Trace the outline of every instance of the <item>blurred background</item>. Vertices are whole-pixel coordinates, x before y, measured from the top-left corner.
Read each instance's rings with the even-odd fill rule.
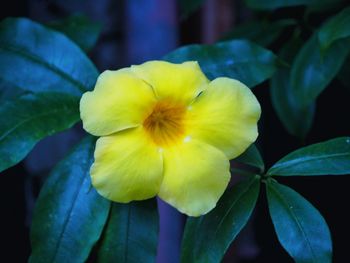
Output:
[[[88,53],[100,71],[107,69],[116,69],[154,59],[160,59],[167,53],[179,46],[194,43],[213,43],[220,40],[237,26],[257,18],[273,21],[282,17],[295,19],[300,27],[307,28],[320,23],[333,10],[329,9],[314,13],[308,17],[309,24],[304,23],[305,7],[298,7],[278,10],[271,13],[255,12],[245,6],[243,0],[206,0],[201,7],[190,10],[182,10],[177,0],[77,0],[65,1],[53,0],[49,1],[39,0],[12,0],[2,4],[0,11],[0,18],[13,17],[27,17],[41,23],[47,23],[76,14],[83,14],[101,25],[102,31],[95,47]],[[41,185],[53,165],[64,156],[81,137],[82,131],[78,125],[71,131],[65,132],[46,139],[37,145],[31,154],[20,164],[3,172],[0,177],[0,252],[0,262],[7,262],[5,258],[10,258],[12,262],[26,262],[30,253],[29,230],[33,208]],[[302,146],[336,137],[350,135],[349,104],[350,89],[343,86],[336,80],[318,97],[314,125],[305,140],[301,141],[287,133],[272,107],[269,91],[269,85],[265,82],[253,89],[262,106],[263,112],[260,124],[260,137],[258,143],[268,167],[287,153]],[[325,218],[331,230],[334,246],[334,262],[347,262],[350,231],[350,216],[348,211],[350,196],[350,176],[331,177],[280,178],[280,182],[287,184],[295,189],[314,204]],[[269,215],[263,190],[253,217],[227,254],[223,262],[293,262],[277,241]],[[267,47],[276,52],[287,41],[294,29],[290,27],[284,27]],[[335,7],[338,11],[342,8],[341,4]],[[262,30],[262,34],[273,34]],[[306,34],[302,38],[306,39],[310,36]]]

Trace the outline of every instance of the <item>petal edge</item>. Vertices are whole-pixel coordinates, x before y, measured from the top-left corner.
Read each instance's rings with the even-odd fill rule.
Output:
[[[225,155],[220,151],[210,145],[194,140],[190,140],[172,148],[164,150],[164,177],[160,188],[159,197],[176,208],[180,211],[190,216],[199,216],[204,214],[213,209],[226,188],[230,179],[229,162]]]
[[[189,136],[207,143],[223,151],[229,159],[233,159],[245,151],[256,139],[258,135],[257,124],[260,117],[261,111],[260,105],[256,98],[249,88],[239,81],[228,78],[222,77],[210,82],[208,89],[203,92],[191,105],[186,118],[186,124],[188,128],[187,133]]]
[[[162,155],[157,147],[150,141],[142,128],[138,127],[124,131],[108,136],[99,138],[96,144],[95,155],[95,161],[91,168],[90,172],[93,185],[101,195],[110,200],[118,202],[125,203],[135,200],[143,200],[153,197],[158,193],[163,176],[163,160]]]
[[[147,115],[150,113],[155,102],[154,94],[151,87],[142,80],[137,77],[128,67],[117,71],[106,71],[101,74],[98,79],[94,90],[84,93],[80,102],[80,115],[83,122],[84,129],[95,136],[101,136],[108,135],[121,130],[139,126]]]

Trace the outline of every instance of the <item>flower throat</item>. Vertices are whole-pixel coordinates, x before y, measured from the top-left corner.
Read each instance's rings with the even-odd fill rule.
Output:
[[[157,145],[163,146],[172,144],[183,138],[185,132],[184,129],[184,117],[186,109],[184,106],[175,104],[168,101],[159,101],[154,107],[152,112],[145,120],[143,124],[146,130]]]

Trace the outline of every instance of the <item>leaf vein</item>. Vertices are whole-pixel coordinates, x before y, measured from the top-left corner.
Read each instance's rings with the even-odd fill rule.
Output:
[[[26,51],[22,51],[16,48],[12,47],[10,47],[10,44],[0,42],[0,49],[1,49],[5,51],[11,52],[17,55],[21,55],[22,56],[28,60],[41,65],[50,69],[50,70],[69,82],[71,83],[78,88],[81,92],[85,92],[87,90],[84,85],[77,80],[73,78],[69,75],[56,66],[52,64],[46,62],[40,57],[34,54],[27,50]]]
[[[14,126],[5,132],[0,136],[0,142],[4,140],[9,134],[13,132],[19,127],[26,123],[38,118],[45,116],[48,116],[55,113],[60,112],[63,110],[61,109],[59,110],[57,109],[50,111],[33,116],[29,116],[31,117],[25,119],[18,123]],[[67,110],[67,112],[70,112],[70,110]]]
[[[307,245],[309,248],[312,255],[312,262],[317,263],[315,253],[312,246],[310,241],[302,225],[299,221],[299,219],[297,215],[295,214],[293,210],[289,209],[290,205],[291,206],[285,198],[272,186],[270,188],[282,202],[287,209],[286,209],[288,212],[294,219],[300,231],[304,237]]]
[[[350,157],[350,153],[348,152],[344,152],[346,153],[340,153],[321,155],[309,157],[304,157],[287,161],[275,164],[272,168],[275,169],[282,167],[283,170],[283,168],[287,168],[296,164],[301,164],[307,162],[316,160],[320,160],[329,158],[334,157],[345,156],[349,155]]]
[[[83,188],[81,187],[79,187],[76,192],[73,198],[73,202],[68,211],[68,215],[64,221],[63,224],[62,230],[59,235],[57,242],[55,246],[53,256],[53,260],[50,262],[57,262],[56,260],[62,239],[65,231],[68,225],[70,220],[71,220],[72,212],[77,203],[76,201],[81,193]],[[87,180],[88,179],[88,175],[87,174],[89,171],[89,169],[88,169],[90,165],[89,162],[87,162],[85,167],[84,167],[83,171],[86,171],[81,181],[82,182],[77,185],[83,185],[86,179]],[[90,149],[88,149],[89,155],[88,153],[89,156],[93,154],[93,144],[91,144],[90,147]]]

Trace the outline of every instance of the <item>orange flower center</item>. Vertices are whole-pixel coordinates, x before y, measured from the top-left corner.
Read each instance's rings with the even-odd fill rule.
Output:
[[[143,124],[146,130],[157,145],[163,146],[175,143],[180,139],[184,137],[185,132],[184,125],[184,116],[187,109],[182,105],[175,104],[168,101],[159,101],[154,107],[152,112],[145,120]]]

